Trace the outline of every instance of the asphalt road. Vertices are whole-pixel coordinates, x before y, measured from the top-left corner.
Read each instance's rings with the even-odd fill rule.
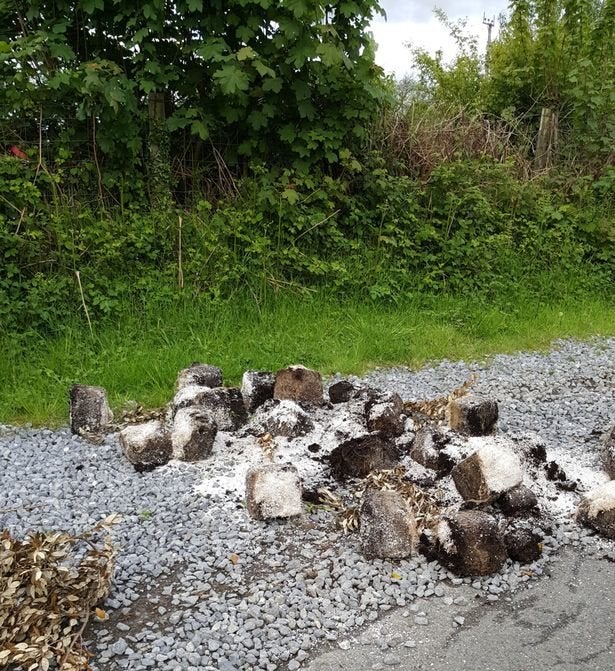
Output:
[[[488,602],[470,586],[450,587],[447,594],[456,598],[464,596],[467,604],[446,605],[443,598],[416,601],[417,610],[425,612],[429,625],[415,624],[417,613],[402,609],[388,614],[348,641],[334,643],[330,649],[321,651],[307,667],[308,671],[364,671],[378,669],[400,669],[416,671],[534,671],[612,671],[615,667],[615,563],[602,559],[583,557],[581,549],[568,551],[550,564],[548,574],[512,595],[509,601]],[[455,616],[466,618],[462,626],[455,627],[452,620]]]

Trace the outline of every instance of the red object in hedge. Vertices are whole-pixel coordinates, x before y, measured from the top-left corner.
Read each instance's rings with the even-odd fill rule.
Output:
[[[21,159],[26,160],[28,159],[27,155],[16,146],[14,145],[9,148],[9,153],[14,156]]]

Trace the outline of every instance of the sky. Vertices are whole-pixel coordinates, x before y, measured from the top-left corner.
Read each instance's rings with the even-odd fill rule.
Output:
[[[450,38],[446,29],[433,14],[433,10],[436,6],[444,10],[450,19],[468,18],[468,29],[479,37],[479,45],[487,44],[487,27],[482,23],[484,14],[490,19],[496,18],[493,36],[497,35],[497,16],[507,9],[508,0],[429,0],[425,2],[418,0],[381,0],[381,5],[387,13],[387,19],[379,18],[373,22],[371,28],[378,46],[376,60],[387,72],[402,77],[410,71],[410,49],[404,44],[409,42],[415,47],[422,47],[432,54],[441,49],[446,60],[455,55],[454,44]]]

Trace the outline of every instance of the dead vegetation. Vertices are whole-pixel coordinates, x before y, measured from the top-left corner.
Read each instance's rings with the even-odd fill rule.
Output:
[[[90,431],[81,427],[77,432],[80,436],[92,444],[99,445],[103,443],[105,439],[105,433],[108,431],[119,431],[127,426],[134,424],[139,424],[154,420],[163,420],[167,411],[166,407],[158,408],[148,409],[139,404],[134,401],[128,401],[120,413],[118,421],[110,424],[104,432]]]
[[[440,510],[436,497],[408,480],[405,474],[405,468],[400,465],[393,469],[376,471],[371,472],[361,483],[354,493],[354,498],[361,499],[367,489],[386,490],[391,490],[399,492],[409,504],[414,515],[419,534],[424,528],[431,528],[438,522]],[[346,505],[343,499],[326,488],[322,488],[318,490],[322,504],[330,507],[337,511],[337,523],[346,533],[358,530],[360,525],[360,515],[359,506]]]
[[[82,635],[92,613],[105,620],[106,614],[95,606],[107,594],[112,576],[116,551],[108,533],[111,526],[119,521],[119,515],[110,515],[86,534],[75,536],[62,532],[35,532],[22,540],[14,537],[7,528],[0,534],[0,667],[13,666],[30,671],[46,671],[52,666],[63,671],[81,671],[90,669],[89,660],[91,655],[84,646]]]
[[[404,402],[404,408],[409,412],[413,419],[417,429],[429,423],[436,422],[442,422],[445,420],[446,410],[450,401],[460,398],[468,394],[470,389],[475,385],[478,378],[473,372],[469,379],[446,395],[431,399],[416,401],[408,401]]]

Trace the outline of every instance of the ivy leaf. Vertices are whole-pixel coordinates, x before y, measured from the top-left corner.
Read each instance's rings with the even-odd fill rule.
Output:
[[[257,57],[257,54],[252,47],[247,46],[240,48],[236,55],[238,61],[243,62],[241,61],[251,60]]]
[[[187,5],[188,3],[188,8],[190,11],[197,12],[202,12],[203,8],[203,4],[202,0],[188,0]]]
[[[232,95],[245,90],[249,89],[249,79],[246,73],[236,66],[232,64],[225,65],[213,75],[219,84],[221,89],[225,94]]]
[[[229,51],[229,48],[226,42],[220,38],[211,38],[205,42],[202,46],[196,49],[196,53],[204,59],[213,62],[220,62],[228,59],[229,58],[228,54],[223,53]]]
[[[287,125],[282,128],[279,133],[281,139],[286,142],[290,144],[295,140],[296,136],[296,132],[293,126]]]
[[[192,133],[199,136],[201,140],[206,140],[209,136],[209,131],[206,126],[204,122],[200,120],[194,120],[191,125],[191,129]]]
[[[265,79],[262,85],[262,89],[266,92],[270,91],[275,93],[279,93],[283,86],[282,80],[276,77]]]
[[[267,125],[267,118],[263,112],[258,110],[254,110],[248,117],[248,121],[255,130],[259,130]]]
[[[297,18],[301,18],[307,13],[308,9],[307,5],[305,0],[285,0],[284,4]]]
[[[91,15],[96,9],[100,10],[104,10],[104,0],[83,0],[82,4],[83,8],[86,13]]]
[[[257,71],[262,77],[268,76],[269,77],[275,77],[275,71],[266,65],[259,59],[253,62],[254,67]]]

